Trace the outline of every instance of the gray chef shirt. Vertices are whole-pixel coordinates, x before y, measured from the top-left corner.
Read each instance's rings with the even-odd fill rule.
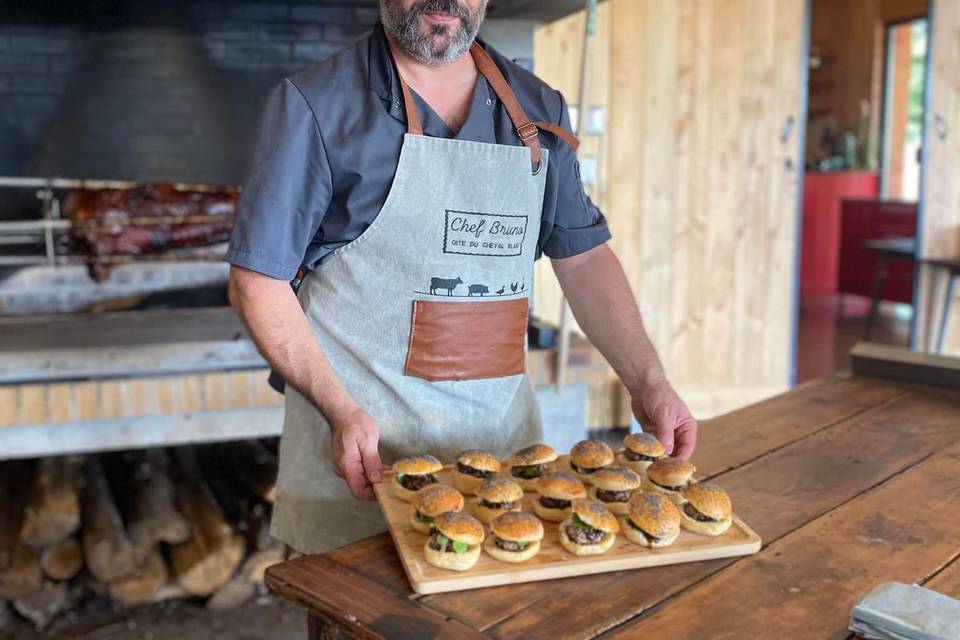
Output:
[[[336,249],[359,237],[377,216],[385,200],[395,174],[403,138],[407,128],[399,82],[382,27],[378,21],[371,34],[349,48],[281,82],[268,96],[249,173],[241,197],[227,255],[228,262],[281,280],[291,280],[301,265],[311,269]],[[540,133],[541,145],[550,150],[537,252],[553,258],[571,257],[604,243],[611,237],[603,215],[584,193],[574,150],[551,134]],[[522,144],[507,113],[485,78],[478,76],[467,121],[456,134],[418,95],[414,94],[425,135],[511,145]],[[482,42],[504,75],[530,119],[551,122],[570,129],[567,107],[562,95]]]

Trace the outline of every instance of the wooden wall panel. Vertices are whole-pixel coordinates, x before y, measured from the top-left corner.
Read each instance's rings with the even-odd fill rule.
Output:
[[[922,225],[923,244],[922,255],[928,257],[960,256],[960,140],[960,3],[955,0],[937,0],[934,6],[931,63],[931,91],[927,113],[928,140],[927,163],[925,171],[925,198]],[[921,272],[917,324],[917,346],[923,350],[933,350],[937,324],[940,318],[946,283],[942,273],[924,267]],[[943,353],[954,355],[960,354],[960,301],[955,300]]]
[[[649,330],[670,376],[699,416],[713,415],[785,389],[789,385],[796,222],[798,155],[804,11],[804,0],[714,0],[608,0],[608,41],[597,45],[610,51],[604,205],[614,238],[612,242],[637,295]],[[573,51],[550,38],[576,37],[573,30],[562,33],[553,25],[538,32],[535,65],[539,75],[567,93],[567,64],[540,58],[541,52]],[[779,138],[789,117],[794,121],[787,140]],[[536,283],[542,290],[546,277],[541,269]]]

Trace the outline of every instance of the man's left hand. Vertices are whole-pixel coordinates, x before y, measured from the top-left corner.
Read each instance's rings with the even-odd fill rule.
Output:
[[[666,381],[656,384],[648,385],[636,392],[632,392],[632,409],[635,416],[645,431],[650,432],[660,440],[669,455],[688,460],[696,447],[698,425],[685,404]]]

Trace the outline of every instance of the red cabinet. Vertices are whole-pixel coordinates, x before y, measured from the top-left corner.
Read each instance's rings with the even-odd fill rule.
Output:
[[[878,192],[878,175],[872,172],[855,171],[813,172],[805,174],[801,242],[801,298],[830,295],[837,292],[840,259],[841,203],[844,198],[875,198]]]
[[[845,200],[842,205],[840,264],[838,287],[839,293],[871,296],[877,264],[877,254],[862,247],[865,240],[892,238],[915,238],[917,219],[917,204],[898,201],[858,200]],[[913,262],[897,260],[889,262],[886,281],[880,293],[881,300],[911,303],[913,291]]]

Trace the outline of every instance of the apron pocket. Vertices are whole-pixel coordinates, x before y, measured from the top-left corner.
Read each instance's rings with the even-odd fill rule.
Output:
[[[413,304],[410,339],[404,370],[405,375],[434,381],[469,380],[519,375],[525,373],[525,343],[529,305],[526,297],[504,301],[474,302],[450,302],[415,300]]]

